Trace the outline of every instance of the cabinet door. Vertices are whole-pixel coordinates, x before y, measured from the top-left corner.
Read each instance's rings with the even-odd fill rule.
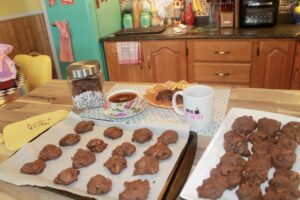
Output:
[[[295,41],[291,40],[259,40],[257,43],[257,55],[256,53],[252,74],[252,82],[251,87],[259,87],[277,89],[289,89],[290,87],[292,71],[294,54],[295,45]]]
[[[139,82],[146,82],[144,69],[142,63],[138,64],[119,64],[118,60],[118,56],[116,42],[105,42],[104,45],[106,58],[106,62],[107,64],[109,77],[110,81],[118,81]]]
[[[147,82],[164,82],[169,80],[174,81],[187,80],[186,53],[186,48],[185,41],[167,41],[161,40],[163,41],[149,41],[143,42],[144,66],[146,71],[147,77]]]
[[[300,42],[297,42],[296,47],[296,51],[294,61],[294,65],[293,69],[291,85],[291,89],[300,89]]]

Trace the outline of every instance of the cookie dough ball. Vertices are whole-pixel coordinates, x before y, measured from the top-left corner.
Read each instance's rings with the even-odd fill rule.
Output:
[[[257,125],[256,121],[254,120],[252,116],[243,116],[236,118],[232,125],[232,131],[233,129],[236,133],[245,135],[246,136],[252,132],[256,129]]]
[[[133,134],[132,141],[133,142],[141,143],[142,144],[152,139],[153,133],[147,128],[143,128],[135,130]]]
[[[76,153],[74,155],[72,159],[73,160],[72,164],[73,168],[79,169],[80,168],[85,167],[95,162],[96,158],[95,154],[92,152],[88,150],[78,149]]]
[[[296,160],[296,156],[295,152],[289,150],[279,149],[275,149],[272,153],[271,157],[272,159],[272,165],[277,169],[291,169]]]
[[[229,131],[224,134],[224,148],[226,152],[231,152],[240,154],[247,157],[250,156],[250,151],[249,151],[246,137],[240,134],[238,134],[233,131]]]
[[[42,173],[46,166],[46,165],[45,161],[41,160],[42,159],[38,159],[32,162],[25,163],[20,170],[22,173],[27,174],[38,174]]]
[[[178,133],[176,131],[172,130],[166,130],[163,134],[159,136],[157,140],[159,140],[157,141],[166,145],[173,143],[176,143],[178,139]]]
[[[87,193],[94,195],[100,195],[108,193],[111,189],[112,185],[112,181],[110,179],[103,176],[99,174],[97,175],[96,175],[91,178],[90,179],[87,185]]]
[[[249,182],[245,182],[241,184],[236,192],[237,196],[238,196],[239,200],[257,200],[262,199],[262,193],[259,185]]]
[[[153,156],[157,158],[159,160],[163,160],[167,159],[172,156],[172,152],[168,147],[168,146],[162,143],[158,143],[154,144],[155,145],[149,147],[144,153],[145,155],[149,156]]]
[[[77,124],[74,129],[76,133],[81,134],[88,132],[93,130],[94,124],[95,123],[91,120],[87,121],[82,121]]]
[[[258,131],[260,131],[264,132],[270,136],[268,137],[274,137],[279,133],[281,126],[281,122],[278,121],[273,119],[266,118],[262,118],[258,120]]]
[[[61,146],[70,146],[75,144],[79,142],[80,140],[80,135],[76,134],[73,134],[71,133],[64,136],[64,137],[60,139],[59,144]]]
[[[125,157],[127,156],[129,157],[136,151],[136,147],[134,145],[129,142],[125,142],[115,148],[112,153],[112,155],[117,155]]]
[[[155,157],[151,156],[144,156],[136,162],[134,166],[135,166],[134,175],[152,174],[154,174],[158,172],[159,168],[159,163],[157,159]]]
[[[78,177],[78,176],[80,172],[78,169],[70,168],[68,168],[60,172],[54,180],[54,183],[62,185],[69,185],[74,182],[77,181]]]
[[[121,173],[122,170],[127,167],[127,162],[125,158],[121,156],[115,155],[111,156],[104,164],[104,166],[113,174],[117,174]]]
[[[38,158],[43,159],[41,160],[47,161],[55,159],[61,156],[62,152],[60,148],[55,145],[51,144],[47,144],[47,145],[43,147],[43,148],[40,152],[38,156]]]
[[[148,180],[145,180],[143,181],[139,179],[131,182],[127,182],[127,180],[124,184],[125,188],[125,190],[119,194],[119,200],[146,200],[149,193],[150,188],[150,184]]]
[[[120,128],[114,126],[112,127],[107,128],[104,132],[104,136],[112,139],[116,139],[122,136],[123,134],[123,130]]]
[[[91,151],[95,153],[99,153],[104,151],[106,149],[107,145],[102,139],[94,138],[96,139],[92,139],[87,143],[86,147]]]
[[[282,134],[285,135],[299,144],[300,144],[300,122],[297,122],[294,121],[290,122],[284,125],[282,129]]]

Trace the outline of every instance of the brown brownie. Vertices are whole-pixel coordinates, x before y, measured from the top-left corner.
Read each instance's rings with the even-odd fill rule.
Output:
[[[236,132],[236,133],[245,135],[246,136],[252,132],[256,129],[257,125],[256,121],[254,120],[252,116],[242,116],[235,119],[235,121],[233,123],[231,128]]]
[[[95,162],[96,158],[95,154],[92,152],[88,150],[78,149],[76,153],[74,155],[72,159],[73,160],[72,164],[73,168],[79,169],[80,168],[85,167]]]
[[[115,155],[111,156],[104,164],[104,166],[113,174],[117,174],[121,173],[122,170],[127,167],[127,162],[125,158],[121,156]]]
[[[60,148],[55,145],[51,144],[47,144],[47,145],[43,147],[43,148],[40,152],[38,156],[38,158],[43,159],[41,160],[47,161],[55,159],[61,156],[62,152]]]
[[[94,195],[100,195],[108,193],[111,189],[112,185],[112,181],[110,179],[103,176],[99,174],[90,178],[90,179],[87,185],[87,193]]]
[[[134,166],[135,166],[134,175],[152,174],[154,174],[158,172],[159,168],[159,163],[157,159],[155,157],[151,156],[144,156],[136,162]]]
[[[241,184],[236,192],[237,196],[238,196],[239,200],[261,200],[262,198],[262,192],[259,185],[249,182],[245,182]]]
[[[20,170],[22,173],[29,174],[38,174],[42,173],[46,166],[46,164],[44,160],[38,159],[32,162],[25,163]]]
[[[116,139],[122,136],[123,134],[123,130],[121,128],[113,126],[114,127],[111,127],[107,128],[104,132],[104,136],[112,139]]]
[[[149,193],[150,188],[150,184],[148,180],[145,180],[143,181],[139,179],[137,180],[136,180],[129,182],[126,181],[124,184],[125,188],[125,190],[119,194],[119,200],[146,200]]]
[[[64,136],[64,137],[60,139],[59,144],[61,146],[68,146],[73,145],[79,142],[80,140],[80,135],[77,134],[73,134],[71,133]]]
[[[103,152],[106,149],[107,145],[102,139],[94,138],[96,139],[92,139],[87,143],[86,147],[91,151],[97,153]]]
[[[78,169],[71,168],[67,168],[60,172],[54,180],[54,183],[62,185],[68,185],[76,181],[77,181],[78,176],[80,172]]]
[[[91,120],[87,121],[82,120],[84,121],[79,122],[75,127],[74,129],[76,133],[81,134],[88,132],[93,130],[94,124],[95,123]]]
[[[167,145],[172,143],[176,143],[178,139],[178,133],[176,131],[172,130],[165,130],[167,131],[163,132],[163,134],[159,136],[157,140],[158,140],[158,142],[162,143]]]
[[[123,156],[123,157],[130,156],[136,151],[136,147],[132,144],[129,142],[125,142],[115,148],[112,153],[112,155],[116,155]]]
[[[270,137],[274,137],[279,133],[281,126],[281,122],[278,121],[273,119],[266,118],[262,118],[258,120],[258,131],[260,131],[264,132],[270,136]]]
[[[168,147],[168,146],[162,143],[159,143],[159,142],[149,147],[144,153],[145,155],[149,156],[153,156],[157,158],[159,160],[163,160],[167,159],[172,156],[172,152]]]
[[[147,141],[151,140],[151,139],[153,135],[153,133],[147,128],[140,128],[142,129],[138,129],[134,131],[132,139],[132,142],[143,143],[147,142]]]

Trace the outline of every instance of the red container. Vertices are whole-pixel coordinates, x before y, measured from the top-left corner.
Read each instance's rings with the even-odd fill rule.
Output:
[[[187,5],[184,16],[185,23],[188,25],[194,25],[195,17],[194,13],[192,9],[192,5],[190,1]]]

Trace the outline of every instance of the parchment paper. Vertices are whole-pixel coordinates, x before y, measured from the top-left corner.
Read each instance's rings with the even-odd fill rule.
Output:
[[[165,183],[177,160],[183,148],[187,141],[190,127],[186,124],[174,123],[155,123],[147,125],[118,124],[110,122],[106,122],[94,120],[95,124],[94,130],[90,132],[81,135],[81,141],[74,146],[66,147],[61,147],[62,151],[62,156],[55,160],[47,161],[45,170],[40,175],[29,175],[20,173],[20,169],[24,163],[36,160],[41,149],[47,144],[53,144],[58,145],[59,140],[65,135],[73,132],[75,125],[83,119],[71,112],[66,119],[58,123],[38,138],[32,142],[23,146],[17,153],[0,165],[0,179],[7,182],[20,186],[24,185],[28,185],[54,188],[71,192],[78,195],[90,197],[98,199],[118,199],[118,194],[124,190],[123,182],[139,179],[147,179],[150,183],[150,191],[147,199],[157,199],[161,192]],[[150,146],[156,143],[158,137],[163,131],[169,129],[173,129],[178,132],[179,138],[176,144],[170,144],[169,147],[174,154],[168,159],[159,162],[159,173],[152,175],[147,175],[133,176],[134,167],[134,163],[143,156],[143,152]],[[89,166],[80,169],[80,173],[77,181],[68,186],[54,185],[53,180],[62,170],[72,166],[72,158],[78,148],[86,149],[85,145],[93,138],[101,138],[108,144],[107,148],[101,153],[96,153],[96,162]],[[110,157],[113,149],[117,146],[126,141],[131,142],[133,130],[147,126],[154,134],[152,140],[143,144],[133,143],[136,147],[137,151],[130,157],[126,157],[128,166],[118,175],[112,175],[103,165],[106,160]],[[112,190],[105,195],[91,195],[87,194],[87,184],[90,178],[96,174],[100,174],[112,180]],[[106,128],[116,124],[123,129],[124,133],[122,137],[114,140],[104,137],[103,132]]]
[[[210,143],[185,185],[181,192],[180,197],[190,200],[199,200],[196,188],[202,184],[204,179],[207,179],[210,175],[211,169],[215,167],[219,162],[220,158],[225,152],[223,146],[224,138],[223,136],[225,132],[231,129],[232,124],[236,118],[244,115],[251,116],[257,121],[259,119],[265,117],[277,120],[283,123],[282,125],[286,124],[287,122],[294,121],[300,122],[300,118],[293,117],[285,115],[275,113],[246,109],[232,108],[227,115],[224,120],[219,129]],[[238,187],[233,190],[226,190],[223,195],[220,199],[225,200],[237,200],[238,198],[235,192]],[[300,145],[297,146],[296,153],[297,157],[296,161],[293,166],[292,170],[299,172],[300,170]],[[273,177],[274,168],[270,168],[268,176],[269,180]],[[262,193],[265,194],[265,188],[268,184],[267,181],[261,185]]]

